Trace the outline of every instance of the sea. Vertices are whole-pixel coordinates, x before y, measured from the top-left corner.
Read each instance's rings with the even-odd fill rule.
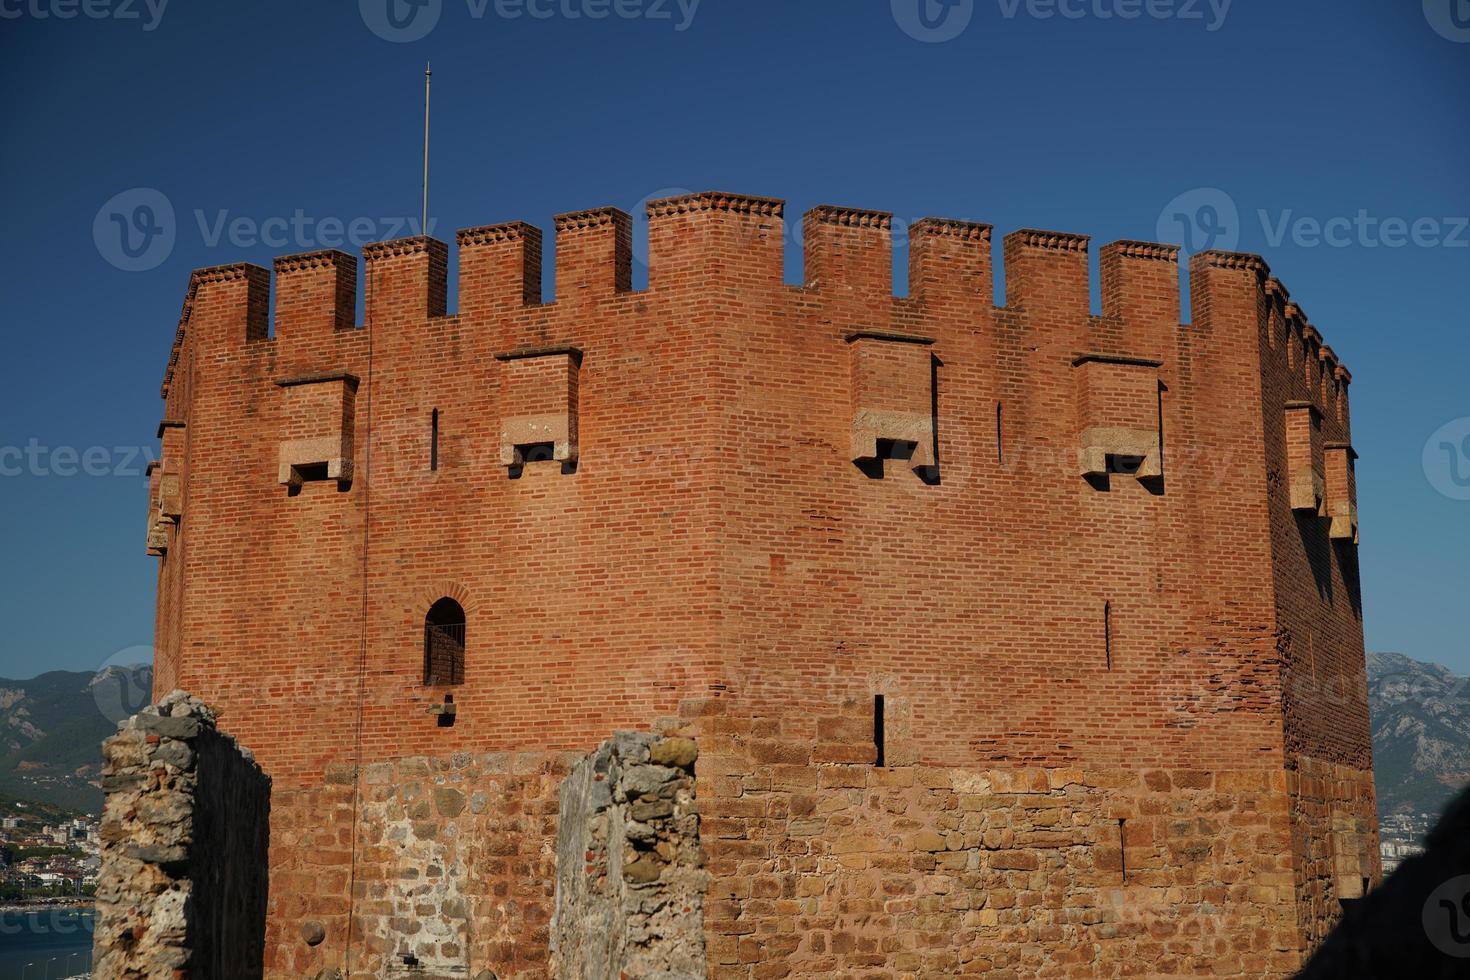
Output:
[[[7,909],[0,910],[0,980],[62,980],[89,976],[93,932],[95,917],[91,909],[49,908],[30,911]]]

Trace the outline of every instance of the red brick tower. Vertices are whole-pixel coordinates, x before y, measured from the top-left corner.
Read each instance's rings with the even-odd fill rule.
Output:
[[[1193,323],[1181,326],[1177,248],[1124,241],[1100,249],[1102,315],[1090,312],[1087,237],[1026,229],[1004,238],[1006,306],[994,306],[990,226],[927,218],[909,228],[909,297],[893,297],[889,214],[822,206],[804,216],[805,286],[784,284],[782,202],[710,192],[649,205],[649,288],[632,290],[630,218],[610,208],[556,218],[556,300],[541,302],[541,231],[518,221],[458,233],[458,313],[447,312],[447,246],[421,237],[366,248],[363,323],[356,325],[357,259],[332,250],[276,260],[272,330],[270,273],[245,263],[193,274],[164,383],[163,457],[152,473],[149,549],[160,556],[156,685],[200,695],[273,776],[271,975],[305,977],[330,966],[378,976],[405,944],[392,897],[408,866],[391,828],[457,821],[458,849],[441,857],[467,880],[431,954],[446,969],[543,976],[556,782],[567,753],[671,715],[701,740],[699,790],[713,884],[707,922],[712,977],[767,977],[855,971],[941,975],[995,968],[1031,975],[1144,966],[1159,974],[1285,974],[1378,871],[1345,370],[1258,256],[1207,251],[1189,263]],[[466,772],[491,792],[481,811],[417,807],[403,785],[450,786]],[[306,918],[325,923],[325,942],[301,942]]]

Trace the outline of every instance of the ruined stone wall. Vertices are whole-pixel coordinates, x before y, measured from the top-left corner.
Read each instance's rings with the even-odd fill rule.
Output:
[[[176,691],[127,721],[104,745],[106,801],[101,829],[102,859],[97,896],[93,975],[100,980],[164,979],[245,980],[261,976],[267,892],[266,864],[271,785],[248,751],[217,731],[213,712],[201,702]]]
[[[691,739],[630,732],[615,736],[577,765],[561,788],[556,907],[552,930],[552,973],[563,978],[635,977],[644,980],[693,980],[705,977],[704,896],[708,876],[703,869],[693,775],[698,748]]]
[[[910,705],[897,698],[879,715],[858,699],[810,713],[724,700],[693,701],[651,733],[621,733],[593,753],[456,754],[332,768],[321,785],[269,795],[268,783],[197,702],[176,698],[136,718],[108,744],[106,849],[97,934],[99,978],[167,976],[299,978],[638,978],[739,980],[860,974],[941,978],[975,971],[1032,977],[1065,976],[1290,976],[1336,911],[1336,900],[1377,875],[1372,819],[1355,769],[1341,766],[1294,772],[1261,768],[947,767],[925,762],[916,750]],[[268,932],[261,860],[268,820],[271,846]]]

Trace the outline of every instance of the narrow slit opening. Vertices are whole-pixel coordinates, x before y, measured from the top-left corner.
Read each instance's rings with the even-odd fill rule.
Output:
[[[874,695],[873,735],[875,748],[875,765],[880,768],[885,766],[885,698],[883,694]]]
[[[1126,818],[1118,818],[1119,840],[1120,881],[1126,884],[1127,877],[1126,856]]]
[[[1003,406],[1001,402],[996,402],[995,436],[997,461],[1000,465],[1004,465],[1003,426]]]
[[[437,471],[439,467],[439,411],[436,407],[431,414],[430,471]]]
[[[1112,664],[1111,633],[1111,610],[1110,601],[1105,601],[1104,606],[1104,637],[1105,659],[1106,669],[1111,670]]]

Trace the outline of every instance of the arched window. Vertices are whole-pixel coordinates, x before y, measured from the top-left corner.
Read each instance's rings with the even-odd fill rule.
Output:
[[[424,685],[429,686],[464,684],[464,658],[466,619],[462,605],[447,596],[435,602],[428,611],[424,623]]]

